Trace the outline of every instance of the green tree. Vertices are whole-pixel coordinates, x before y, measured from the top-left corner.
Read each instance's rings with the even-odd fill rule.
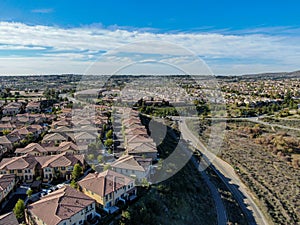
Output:
[[[74,181],[78,180],[81,175],[83,171],[82,167],[78,164],[75,164],[72,172],[72,178]]]
[[[149,187],[149,183],[146,178],[143,178],[141,182],[143,188],[144,187]]]
[[[106,141],[105,139],[104,145],[109,148],[113,145],[113,140],[111,139],[107,139]]]
[[[96,150],[95,147],[95,143],[91,143],[89,144],[88,145],[88,149],[91,150]]]
[[[113,135],[113,131],[111,130],[109,130],[106,134],[106,139],[111,139]]]
[[[99,155],[98,154],[97,159],[99,163],[103,163],[103,155]]]
[[[14,214],[15,214],[17,219],[21,219],[24,218],[24,214],[25,206],[24,201],[21,199],[19,199],[15,205],[15,207],[13,209]]]
[[[28,197],[29,198],[32,196],[33,192],[33,190],[32,189],[28,189],[26,192],[26,194]]]
[[[72,178],[70,185],[72,188],[77,189],[78,187],[78,186],[77,182],[73,179]]]
[[[96,169],[95,165],[93,163],[91,166],[91,169],[95,171]]]
[[[94,154],[89,154],[87,157],[89,161],[93,161],[95,158]]]
[[[123,223],[124,221],[124,224],[129,223],[131,219],[131,217],[130,212],[126,210],[127,211],[122,211],[122,218],[121,219]]]
[[[99,150],[99,149],[103,149],[103,145],[100,139],[99,141],[97,141],[96,145],[96,149]]]
[[[27,143],[30,143],[34,141],[34,136],[32,132],[31,132],[26,135],[26,139]]]
[[[110,164],[106,164],[105,166],[104,164],[103,171],[105,171],[111,169],[111,165]]]
[[[11,132],[8,130],[4,130],[2,131],[3,135],[7,135]]]

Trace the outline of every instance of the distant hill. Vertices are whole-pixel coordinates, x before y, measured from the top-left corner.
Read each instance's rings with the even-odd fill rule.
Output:
[[[296,71],[290,72],[272,72],[268,73],[250,74],[241,75],[231,76],[217,76],[217,78],[222,79],[234,79],[238,81],[238,80],[251,79],[251,80],[254,79],[274,79],[272,80],[287,78],[300,78],[300,70]]]

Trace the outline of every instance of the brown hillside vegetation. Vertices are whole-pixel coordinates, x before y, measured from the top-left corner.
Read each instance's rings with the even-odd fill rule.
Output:
[[[263,209],[270,217],[275,224],[300,224],[300,190],[299,161],[295,162],[295,159],[299,160],[299,150],[299,134],[295,132],[284,132],[280,130],[276,131],[263,126],[248,122],[228,121],[226,132],[220,156],[234,167],[243,181],[253,192],[257,197]],[[202,124],[201,131],[202,129],[201,138],[206,139],[209,135],[209,127],[203,130],[203,126],[208,126]]]

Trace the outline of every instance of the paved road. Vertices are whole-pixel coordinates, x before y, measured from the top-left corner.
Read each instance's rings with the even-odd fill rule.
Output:
[[[203,157],[207,163],[210,163],[214,166],[212,167],[219,176],[223,181],[227,187],[235,197],[246,216],[247,216],[249,224],[267,225],[268,223],[266,219],[263,214],[254,201],[254,197],[246,186],[242,182],[231,166],[226,162],[222,160],[208,150],[190,130],[187,126],[185,118],[181,117],[180,128],[181,133],[183,138],[189,141],[198,149],[203,153]],[[229,184],[227,179],[230,179]]]

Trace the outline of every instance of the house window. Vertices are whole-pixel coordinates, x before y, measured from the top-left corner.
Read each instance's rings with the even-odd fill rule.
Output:
[[[65,170],[66,168],[65,167],[61,167],[61,170]]]
[[[14,172],[14,170],[10,170],[10,173],[13,174]]]
[[[21,173],[22,173],[22,170],[19,170],[16,172]]]

